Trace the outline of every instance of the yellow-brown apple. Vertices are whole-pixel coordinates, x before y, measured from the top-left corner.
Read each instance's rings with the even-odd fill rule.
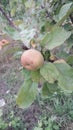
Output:
[[[34,71],[40,68],[44,63],[44,59],[41,53],[42,52],[37,51],[39,50],[32,49],[28,49],[30,50],[27,50],[22,54],[21,59],[21,63],[22,65],[25,69]]]

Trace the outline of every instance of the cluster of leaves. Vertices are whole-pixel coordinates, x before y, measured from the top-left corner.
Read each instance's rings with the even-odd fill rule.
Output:
[[[0,0],[0,6],[4,7],[3,8],[10,17],[16,17],[14,16],[22,14],[22,11],[24,14],[24,7],[25,9],[24,4],[24,0],[13,0],[15,1],[8,0],[4,1],[6,0],[2,0],[1,2]],[[19,6],[20,4],[20,8]],[[20,13],[19,14],[19,12],[20,12]]]
[[[73,17],[72,16],[73,8],[73,2],[69,0],[60,1],[56,0],[48,1],[43,0],[41,1],[34,1],[32,0],[24,1],[25,0],[21,1],[21,6],[23,2],[24,4],[25,10],[25,14],[21,16],[24,18],[21,20],[19,19],[15,21],[15,17],[14,20],[14,22],[17,27],[18,27],[19,31],[16,30],[7,26],[4,29],[5,32],[12,36],[15,40],[19,40],[23,42],[24,45],[28,48],[34,47],[33,44],[36,45],[36,49],[37,49],[43,53],[45,61],[44,65],[39,70],[31,72],[24,69],[25,79],[25,80],[18,94],[17,101],[17,102],[22,108],[26,108],[30,106],[36,98],[36,97],[38,94],[38,84],[41,84],[42,86],[41,93],[43,97],[46,96],[44,97],[50,96],[56,92],[59,92],[59,88],[60,89],[65,92],[72,92],[73,90],[73,69],[69,64],[65,63],[53,63],[49,62],[49,57],[47,53],[47,49],[50,53],[51,56],[54,51],[56,54],[57,59],[63,58],[69,63],[73,58],[73,57],[71,54],[69,58],[68,55],[73,44],[72,43],[73,35],[72,24],[72,20],[69,16]],[[16,6],[14,6],[14,2],[11,2],[10,0],[12,8],[11,13],[12,16],[16,16],[15,11],[16,13]],[[60,52],[56,53],[55,48],[59,47],[60,45]],[[17,5],[18,5],[20,1],[15,1]],[[71,64],[72,66],[73,64],[70,62]],[[20,9],[20,8],[21,7],[17,8]],[[61,55],[62,53],[63,57]]]
[[[49,57],[48,56],[48,60],[46,60],[44,65],[40,68],[41,69],[33,72],[30,72],[26,70],[28,72],[23,72],[28,74],[25,77],[25,81],[23,85],[18,94],[17,102],[23,109],[24,107],[26,108],[33,103],[34,99],[36,99],[38,88],[38,83],[43,85],[42,86],[41,93],[44,98],[45,95],[46,99],[49,95],[50,96],[56,92],[59,92],[59,88],[60,89],[65,92],[72,92],[73,90],[73,68],[69,65],[66,63],[52,63],[47,61],[49,61]],[[60,9],[59,13],[55,15],[54,16],[55,23],[57,19],[57,23],[55,24],[53,24],[51,20],[51,22],[48,21],[50,25],[51,25],[50,30],[47,30],[45,26],[46,18],[40,17],[39,22],[39,24],[43,25],[40,23],[43,21],[44,25],[40,28],[43,30],[38,29],[41,31],[42,31],[41,34],[42,35],[41,38],[35,38],[40,40],[36,40],[39,41],[41,48],[43,48],[43,53],[45,48],[45,50],[50,50],[51,53],[54,48],[55,48],[62,45],[71,35],[72,31],[67,30],[66,31],[64,27],[60,27],[61,24],[64,24],[64,19],[65,21],[69,12],[70,12],[72,3],[65,3]],[[47,24],[47,28],[49,29],[49,27]],[[41,14],[39,13],[38,13],[39,15]],[[45,14],[43,13],[42,13],[43,15]],[[44,33],[43,31],[44,28]]]

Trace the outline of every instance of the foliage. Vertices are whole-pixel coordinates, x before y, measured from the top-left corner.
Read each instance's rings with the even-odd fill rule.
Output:
[[[21,106],[19,107],[25,108],[29,107],[31,105],[38,95],[39,91],[38,90],[38,86],[41,85],[40,92],[41,94],[44,98],[50,96],[56,92],[63,91],[66,93],[72,92],[73,90],[73,73],[72,62],[70,62],[73,58],[71,54],[70,59],[69,58],[67,54],[69,54],[73,44],[72,42],[73,38],[72,21],[73,4],[72,0],[67,0],[62,1],[54,0],[44,1],[46,0],[39,1],[34,0],[36,1],[31,0],[29,1],[23,0],[19,1],[15,0],[13,1],[8,1],[9,11],[10,16],[13,20],[13,23],[18,29],[13,28],[6,25],[4,25],[4,33],[8,33],[9,36],[12,36],[13,39],[21,41],[28,49],[33,48],[37,49],[41,52],[44,57],[45,61],[44,65],[38,70],[33,72],[25,70],[24,73],[25,79],[24,83],[20,89],[17,98],[17,103]],[[65,59],[64,60],[69,63],[53,63],[56,59],[60,59],[60,57]],[[53,62],[51,64],[50,57],[52,55],[56,57]],[[1,3],[2,7],[6,3]],[[1,14],[1,19],[3,19],[2,15]],[[49,53],[48,54],[45,52],[49,51]],[[55,50],[58,49],[58,51]],[[62,53],[63,57],[61,55]]]
[[[18,94],[17,102],[23,109],[25,105],[26,108],[30,106],[33,101],[35,100],[37,93],[37,86],[38,84],[34,82],[33,83],[31,79],[27,79],[24,83]],[[28,93],[28,94],[27,95],[27,93]],[[24,102],[23,103],[23,101],[24,101]]]

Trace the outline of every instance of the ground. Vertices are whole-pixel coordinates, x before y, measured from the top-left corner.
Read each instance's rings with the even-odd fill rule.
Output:
[[[5,46],[0,52],[0,99],[4,99],[6,104],[5,105],[2,109],[3,109],[3,116],[4,120],[7,120],[8,116],[8,114],[12,114],[9,112],[13,111],[13,114],[18,117],[19,116],[21,116],[21,121],[25,123],[26,127],[28,130],[32,128],[37,121],[40,111],[38,104],[33,104],[27,111],[19,108],[16,104],[15,100],[15,96],[16,96],[18,91],[24,80],[24,77],[22,72],[21,71],[20,57],[16,58],[14,56],[15,52],[20,51],[22,50],[23,52],[22,47],[22,45],[18,42],[16,42],[7,36],[4,35],[0,37],[0,40],[5,39],[9,40],[9,45]],[[6,129],[9,130],[9,128]],[[8,120],[9,122],[9,119]]]
[[[1,51],[0,49],[0,99],[4,99],[5,100],[5,104],[2,108],[1,106],[0,108],[2,111],[2,119],[9,125],[4,129],[3,127],[3,130],[16,130],[15,127],[18,130],[23,130],[23,126],[24,128],[25,126],[26,130],[33,130],[34,127],[37,126],[38,120],[40,119],[40,115],[47,115],[47,113],[52,114],[52,108],[51,110],[49,105],[48,107],[48,103],[45,107],[45,104],[44,106],[41,100],[39,105],[38,101],[36,101],[26,110],[24,110],[20,108],[17,105],[15,101],[16,96],[19,89],[24,80],[24,76],[21,70],[20,57],[15,57],[14,55],[18,50],[21,51],[25,51],[22,48],[22,43],[14,41],[14,40],[9,37],[5,35],[1,35],[0,38],[0,40],[5,39],[9,40],[9,45],[5,46]],[[65,126],[60,128],[60,130],[73,130],[73,124],[71,121],[69,125],[67,123],[66,129]],[[18,119],[19,117],[19,121]],[[15,125],[14,123],[15,121]],[[17,126],[15,126],[16,124]],[[40,105],[41,104],[43,105]],[[18,122],[18,125],[17,124]]]

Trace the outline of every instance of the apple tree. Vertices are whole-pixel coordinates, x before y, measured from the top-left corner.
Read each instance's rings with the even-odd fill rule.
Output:
[[[19,92],[18,92],[16,101],[18,105],[22,108],[26,108],[30,106],[34,101],[40,93],[43,98],[48,98],[48,97],[60,92],[61,91],[65,93],[69,93],[73,92],[73,53],[71,53],[71,51],[73,44],[73,4],[72,0],[60,0],[62,1],[54,0],[26,0],[14,0],[13,2],[9,1],[8,5],[11,10],[10,14],[12,14],[8,17],[9,21],[11,16],[13,25],[12,27],[8,25],[8,23],[7,22],[5,27],[4,25],[4,32],[8,34],[10,37],[11,35],[13,39],[21,41],[23,45],[25,50],[24,53],[24,57],[23,54],[22,53],[21,57],[23,56],[23,60],[21,62],[22,66],[22,70],[24,74],[24,82],[20,88]],[[34,52],[38,51],[42,56],[44,60],[43,64],[40,65],[39,58],[41,62],[42,61],[39,55],[39,54],[30,53],[30,50],[34,50]],[[39,64],[39,67],[34,67],[37,63]],[[30,69],[28,68],[31,67],[36,69]],[[27,65],[30,67],[25,67]],[[15,5],[14,2],[16,3],[16,7]],[[3,19],[2,15],[1,18]]]

